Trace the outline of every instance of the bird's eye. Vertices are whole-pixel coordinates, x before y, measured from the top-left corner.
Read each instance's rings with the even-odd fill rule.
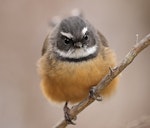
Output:
[[[88,35],[84,35],[83,38],[84,40],[88,40],[89,36],[88,38]]]
[[[64,40],[65,45],[66,43],[67,45],[72,43],[72,39],[66,38]]]

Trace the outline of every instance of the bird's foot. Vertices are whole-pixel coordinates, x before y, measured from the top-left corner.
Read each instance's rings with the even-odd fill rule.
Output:
[[[93,100],[102,101],[102,96],[101,95],[96,93],[95,87],[92,87],[89,92],[89,97],[95,99]]]
[[[76,118],[77,117],[72,117],[70,113],[70,108],[66,105],[68,105],[68,102],[66,102],[64,106],[64,116],[67,123],[68,124],[70,124],[75,125],[75,123],[71,120],[75,120]]]

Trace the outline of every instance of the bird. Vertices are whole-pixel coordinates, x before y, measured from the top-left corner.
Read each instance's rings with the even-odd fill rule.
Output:
[[[38,62],[38,71],[40,75],[41,79],[41,83],[40,84],[44,95],[49,101],[60,103],[64,102],[74,104],[81,101],[89,95],[90,89],[99,83],[102,79],[109,71],[110,68],[116,66],[116,55],[114,51],[109,47],[108,42],[104,35],[85,18],[80,16],[70,16],[61,20],[48,34],[43,44],[42,50],[42,54]],[[118,77],[116,77],[107,87],[100,91],[100,95],[104,96],[111,96],[116,89],[118,81]]]

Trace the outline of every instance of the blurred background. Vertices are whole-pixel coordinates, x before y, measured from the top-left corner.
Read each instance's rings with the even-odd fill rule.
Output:
[[[0,0],[0,128],[50,128],[63,118],[63,113],[62,109],[63,105],[59,106],[53,105],[46,100],[42,94],[39,83],[40,83],[40,79],[37,73],[36,64],[41,54],[41,47],[49,29],[48,24],[52,17],[58,15],[64,17],[70,15],[71,10],[75,8],[81,9],[84,13],[86,18],[97,28],[104,34],[110,43],[109,44],[117,53],[118,62],[120,62],[136,41],[136,34],[139,33],[139,40],[141,39],[150,32],[150,0],[87,0],[20,0]],[[75,126],[69,126],[69,128],[92,128],[132,128],[140,123],[141,120],[146,120],[150,120],[150,62],[150,46],[137,56],[133,63],[123,71],[117,91],[110,99],[104,99],[103,102],[95,102],[91,105],[78,116],[77,125]],[[148,124],[147,127],[140,127],[143,128],[149,128]]]

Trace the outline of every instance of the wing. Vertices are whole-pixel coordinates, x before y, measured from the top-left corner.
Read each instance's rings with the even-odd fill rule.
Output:
[[[106,47],[109,47],[107,39],[103,36],[105,35],[102,35],[98,30],[97,32],[100,38],[102,45]]]
[[[43,44],[42,50],[41,53],[42,56],[46,53],[48,45],[48,36],[47,36]]]

